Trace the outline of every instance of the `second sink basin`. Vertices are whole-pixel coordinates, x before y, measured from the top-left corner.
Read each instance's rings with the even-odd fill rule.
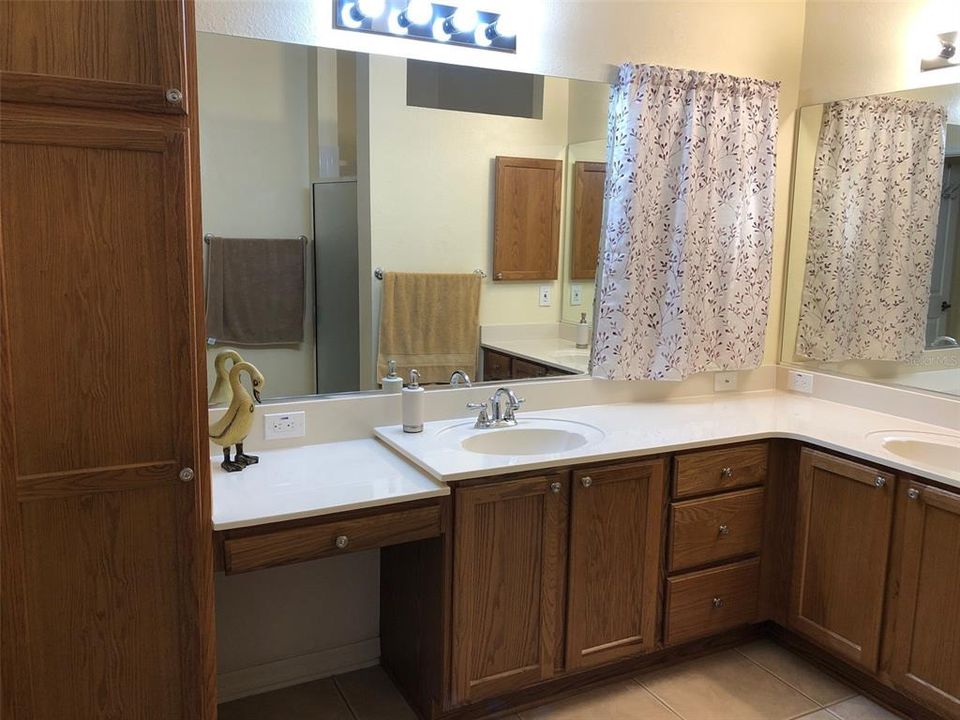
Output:
[[[604,433],[593,426],[578,422],[529,418],[521,418],[518,426],[492,429],[474,429],[470,426],[469,433],[459,443],[464,450],[480,454],[510,456],[529,455],[542,455],[564,453],[603,439]],[[461,424],[456,430],[464,433],[467,429]]]
[[[907,431],[884,431],[869,434],[876,439],[885,450],[904,459],[924,465],[954,471],[960,468],[960,436],[944,434]]]

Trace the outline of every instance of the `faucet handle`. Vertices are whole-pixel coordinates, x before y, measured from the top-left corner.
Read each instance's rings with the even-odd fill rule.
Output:
[[[468,402],[465,406],[469,409],[487,409],[487,402]]]

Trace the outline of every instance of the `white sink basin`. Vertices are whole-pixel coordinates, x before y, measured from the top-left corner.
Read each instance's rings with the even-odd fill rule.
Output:
[[[887,451],[908,461],[953,472],[960,470],[960,435],[907,431],[881,431],[868,434],[868,437],[875,439]]]
[[[594,426],[573,421],[551,420],[521,417],[517,426],[491,429],[478,429],[473,427],[473,423],[460,424],[442,431],[440,435],[453,434],[452,440],[459,440],[460,447],[464,450],[479,454],[505,456],[548,455],[568,452],[603,439],[605,433]]]

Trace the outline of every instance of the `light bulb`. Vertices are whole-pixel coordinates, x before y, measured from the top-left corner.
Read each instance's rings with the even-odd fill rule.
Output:
[[[475,30],[474,37],[475,44],[480,47],[488,47],[492,45],[492,38],[489,33],[491,26],[485,23],[480,23]]]
[[[497,35],[504,38],[511,38],[516,36],[515,14],[507,12],[500,16],[494,25],[494,28]]]
[[[357,29],[362,27],[362,20],[358,20],[355,16],[356,11],[357,12],[355,3],[350,2],[343,5],[341,10],[340,17],[342,24],[346,27],[352,29]]]
[[[403,20],[402,13],[398,10],[394,10],[390,12],[388,19],[388,31],[393,34],[398,35],[406,35],[408,32],[407,27],[409,23],[405,23]]]
[[[451,34],[446,30],[445,25],[447,24],[447,20],[441,17],[436,19],[433,24],[432,34],[434,39],[439,42],[448,42],[451,38]]]
[[[428,0],[410,0],[403,14],[408,22],[415,25],[427,25],[433,17],[433,4]]]
[[[384,12],[386,5],[386,0],[357,0],[357,8],[360,14],[366,18],[375,19],[379,18]]]
[[[458,33],[468,33],[473,32],[479,22],[479,16],[476,10],[468,6],[460,6],[450,18],[451,24]]]

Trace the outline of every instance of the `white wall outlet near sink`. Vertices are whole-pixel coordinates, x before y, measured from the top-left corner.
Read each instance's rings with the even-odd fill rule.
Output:
[[[551,306],[552,285],[541,285],[539,288],[539,306],[543,307],[547,307]]]
[[[809,394],[813,392],[813,383],[814,379],[812,374],[798,371],[788,371],[788,389],[792,391]]]
[[[715,392],[734,391],[737,389],[738,381],[738,373],[735,371],[730,371],[726,372],[718,372],[714,373],[714,388]]]
[[[265,439],[297,438],[305,436],[305,414],[302,410],[298,412],[265,414],[264,419],[264,429]]]

